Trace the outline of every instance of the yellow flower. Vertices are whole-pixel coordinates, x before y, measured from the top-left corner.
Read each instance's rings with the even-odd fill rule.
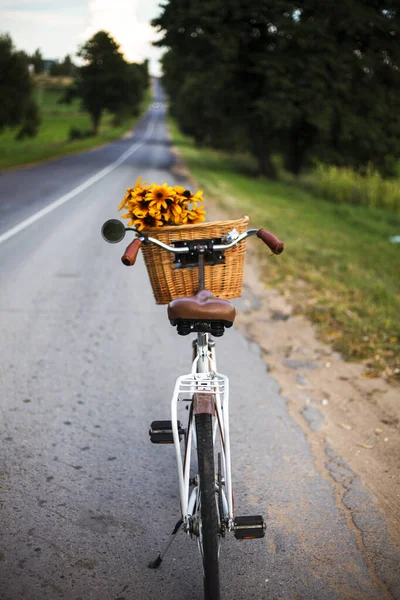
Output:
[[[175,186],[173,189],[177,196],[181,196],[186,198],[191,196],[191,192],[182,186]]]
[[[173,196],[173,189],[165,183],[161,186],[153,184],[148,192],[147,196],[146,196],[150,203],[150,207],[155,207],[158,211],[163,208],[167,208],[166,200]]]
[[[168,198],[166,202],[167,202],[167,207],[164,214],[167,221],[172,221],[172,223],[177,225],[182,224],[181,215],[184,210],[184,204],[178,196],[174,198]]]
[[[121,202],[118,207],[118,210],[121,210],[126,207],[127,204],[131,197],[131,194],[133,190],[132,188],[128,188],[126,194]]]
[[[162,227],[164,224],[162,220],[157,216],[152,216],[149,214],[141,218],[137,218],[133,219],[131,223],[128,223],[128,225],[133,224],[139,232],[145,228],[152,227]]]
[[[178,195],[188,202],[196,202],[203,201],[202,194],[203,194],[203,190],[199,190],[196,194],[192,194],[191,191],[181,186],[175,186],[174,189]]]
[[[182,224],[193,224],[200,223],[205,221],[205,210],[201,207],[197,208],[195,204],[192,209],[187,209],[182,216]]]
[[[203,190],[200,190],[195,193],[195,194],[191,196],[190,200],[195,203],[198,202],[202,202],[204,201],[203,196]]]
[[[144,188],[149,187],[147,183],[148,182],[143,182],[143,185],[141,182],[142,176],[139,176],[135,184],[134,189],[140,188]]]
[[[127,192],[123,199],[119,205],[117,210],[121,210],[127,207],[128,202],[132,201],[136,196],[142,196],[144,197],[148,190],[147,182],[141,183],[141,176],[139,176],[133,188],[127,188]]]
[[[136,216],[140,217],[145,216],[149,213],[149,209],[148,204],[144,199],[138,198],[126,202],[124,207],[128,212],[120,218],[133,218]]]
[[[147,214],[150,210],[149,204],[149,200],[148,200],[144,197],[137,196],[135,200],[129,207],[132,213],[137,215],[138,217],[140,212],[141,213]]]

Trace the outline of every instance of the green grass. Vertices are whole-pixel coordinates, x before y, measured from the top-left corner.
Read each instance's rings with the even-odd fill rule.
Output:
[[[0,135],[0,169],[6,169],[49,159],[86,150],[103,144],[119,138],[127,131],[133,127],[139,117],[131,117],[119,126],[113,126],[113,115],[107,114],[103,117],[98,135],[79,140],[68,141],[68,136],[71,127],[76,127],[82,130],[91,130],[91,122],[88,114],[81,111],[78,99],[70,105],[58,104],[64,90],[60,87],[39,86],[35,92],[41,111],[41,125],[37,136],[20,141],[14,139],[18,128],[8,129]],[[150,91],[148,91],[143,102],[141,114],[145,112],[150,101]]]
[[[400,213],[400,179],[384,179],[370,164],[363,175],[349,168],[341,168],[331,165],[320,165],[308,175],[301,177],[299,181],[317,195],[339,204],[358,204],[370,207],[382,207]]]
[[[174,123],[170,121],[171,134],[191,173],[207,196],[214,196],[232,219],[244,214],[250,215],[250,227],[265,227],[285,241],[286,249],[280,257],[266,258],[265,247],[260,247],[259,254],[266,285],[278,285],[290,292],[292,301],[299,311],[306,313],[318,325],[321,336],[348,359],[367,359],[368,371],[372,375],[380,374],[390,379],[399,378],[400,330],[399,316],[400,312],[400,246],[389,242],[389,237],[400,234],[400,216],[390,210],[347,204],[334,204],[293,185],[272,182],[257,176],[256,166],[249,156],[233,156],[203,148],[195,148],[180,132]]]
[[[79,99],[75,99],[69,104],[61,104],[59,101],[64,92],[63,88],[61,87],[40,87],[35,90],[34,96],[41,110],[48,114],[54,114],[60,116],[64,116],[70,114],[85,114],[81,111]]]

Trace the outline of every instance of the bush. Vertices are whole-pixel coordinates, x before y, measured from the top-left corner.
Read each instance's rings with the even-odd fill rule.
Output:
[[[360,174],[349,168],[342,168],[334,166],[320,165],[317,168],[315,175],[312,179],[311,186],[314,192],[336,203],[343,203],[365,205],[371,207],[381,207],[400,212],[400,181],[395,179],[384,179],[372,166],[368,166],[365,175]]]
[[[71,127],[69,131],[68,140],[70,141],[84,139],[93,136],[94,134],[92,130],[82,130],[76,127]]]
[[[28,137],[34,137],[37,135],[41,120],[38,107],[35,101],[32,98],[28,100],[20,130],[18,132],[15,137],[16,140],[19,141],[23,140]]]

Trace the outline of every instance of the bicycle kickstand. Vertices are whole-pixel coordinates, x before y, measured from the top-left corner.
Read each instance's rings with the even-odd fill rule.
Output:
[[[169,537],[165,547],[163,551],[159,553],[157,557],[154,561],[150,561],[147,566],[150,568],[155,569],[159,567],[164,557],[175,538],[177,533],[182,525],[183,524],[183,520],[181,517],[176,524],[172,532]]]

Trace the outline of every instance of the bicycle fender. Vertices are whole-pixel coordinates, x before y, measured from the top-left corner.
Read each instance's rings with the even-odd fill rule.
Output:
[[[215,399],[214,394],[205,392],[200,392],[193,395],[193,412],[196,416],[196,414],[208,414],[215,415]]]

